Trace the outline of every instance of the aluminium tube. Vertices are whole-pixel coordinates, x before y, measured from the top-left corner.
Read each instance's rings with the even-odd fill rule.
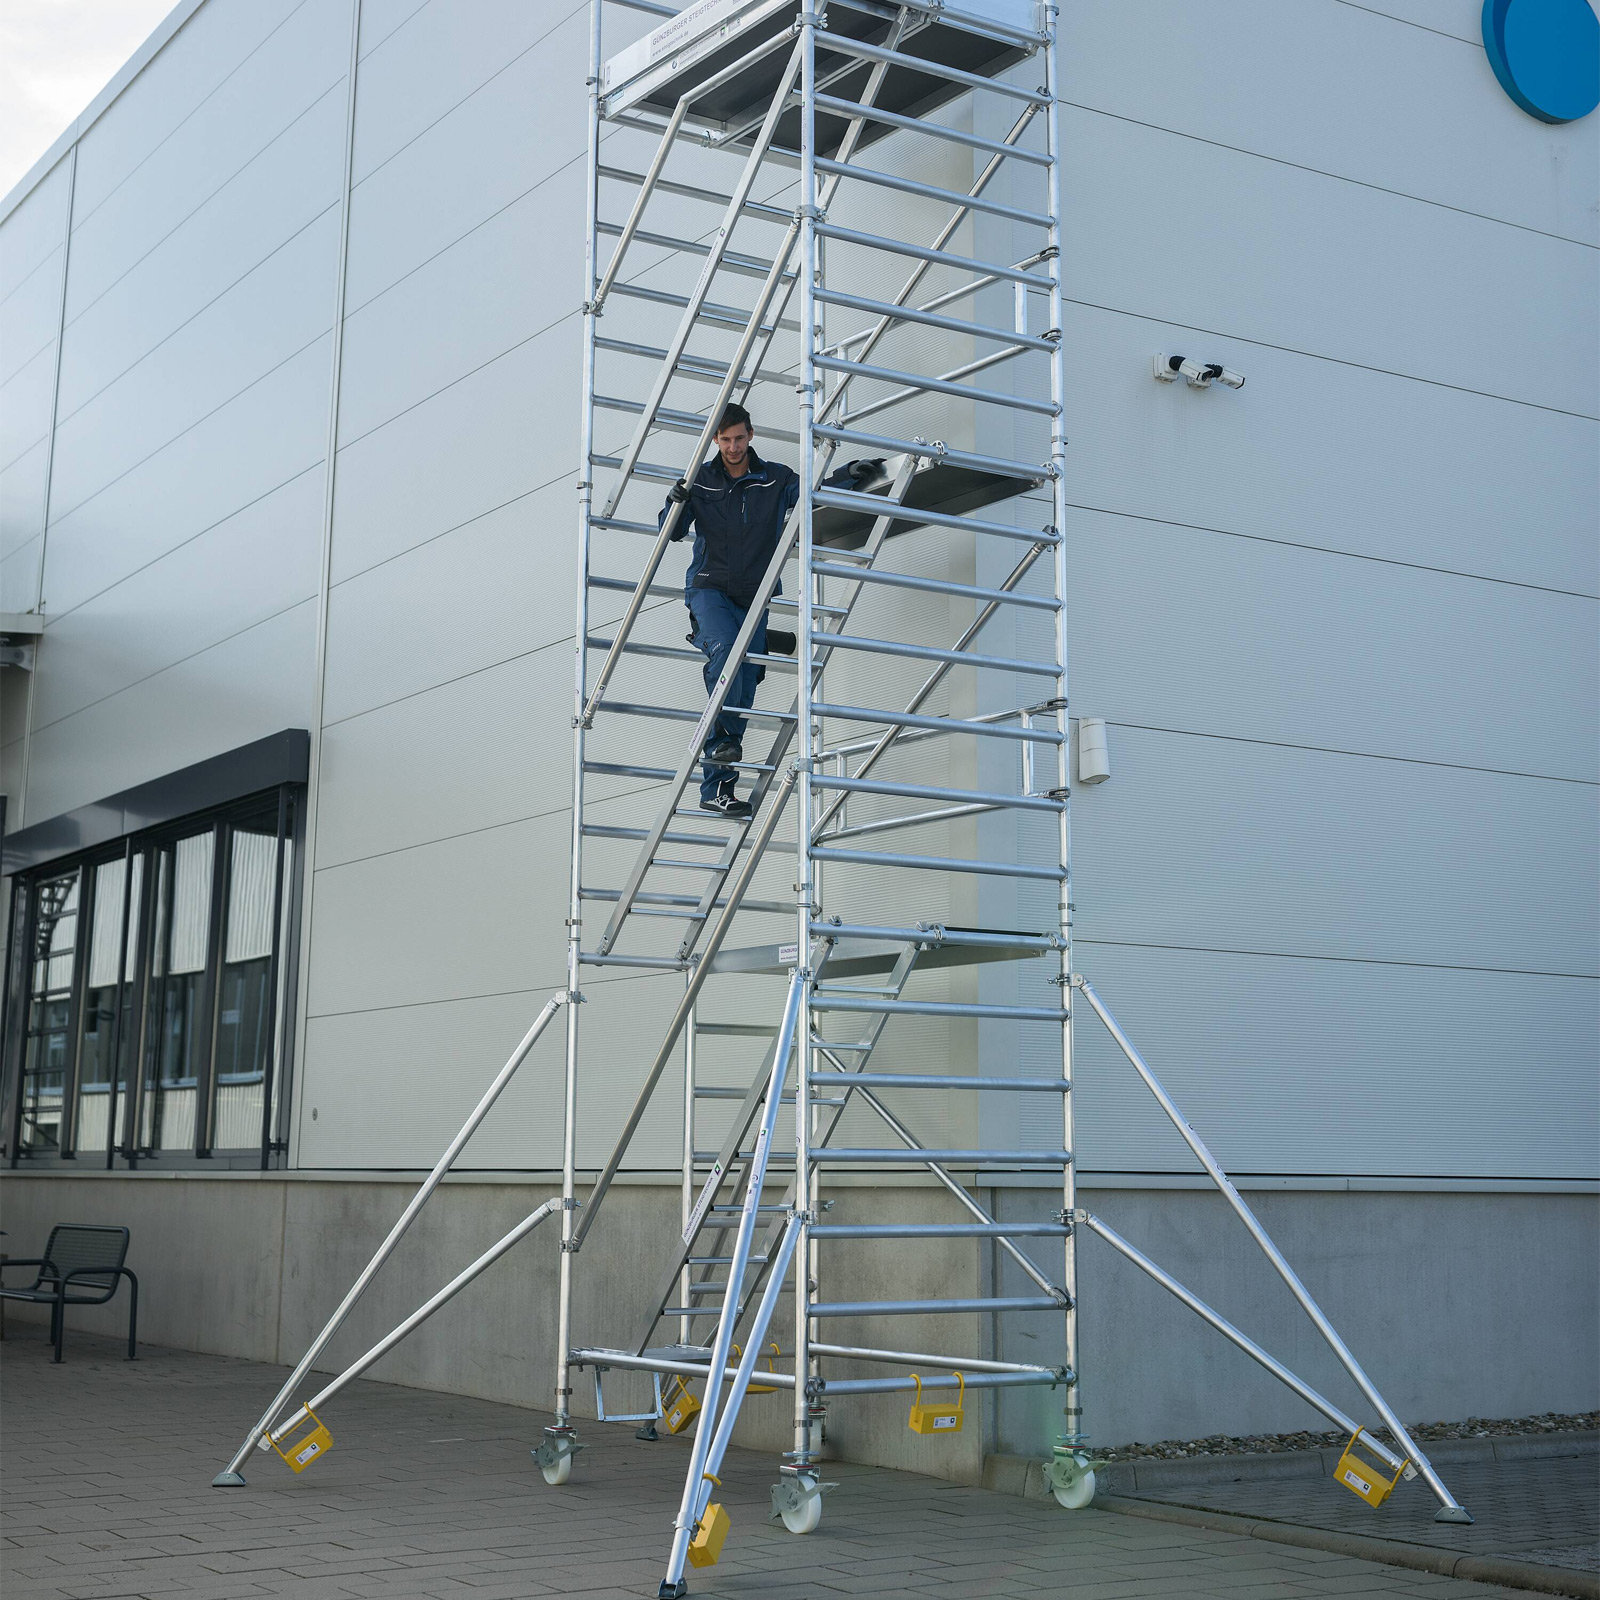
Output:
[[[876,850],[836,849],[820,843],[812,848],[813,859],[886,867],[902,868],[926,873],[951,872],[1025,880],[1059,881],[1067,875],[1061,867],[1032,867],[1013,862],[932,856]],[[914,816],[890,819],[897,827],[917,820]]]
[[[1126,1058],[1145,1083],[1179,1133],[1262,1250],[1340,1362],[1404,1448],[1446,1511],[1463,1511],[1396,1415],[1225,1173],[1088,982],[1080,976],[1074,980]]]
[[[799,1022],[795,1044],[796,1087],[794,1117],[796,1214],[783,1245],[800,1253],[793,1286],[795,1387],[791,1462],[804,1466],[813,1460],[811,1406],[804,1387],[813,1365],[809,1352],[807,1311],[815,1254],[809,1235],[810,1214],[820,1198],[821,1179],[810,1160],[815,1129],[809,1082],[814,1055],[811,989],[819,974],[809,925],[821,912],[821,871],[815,866],[812,848],[814,794],[812,783],[820,739],[815,707],[829,656],[816,654],[816,605],[820,580],[813,577],[815,494],[817,484],[818,354],[823,313],[816,298],[817,278],[826,261],[819,251],[816,131],[816,13],[803,8],[800,16],[801,102],[799,110],[799,204],[795,215],[800,224],[799,453],[798,625],[797,744],[795,909]],[[874,557],[890,525],[879,516],[865,549]],[[771,1272],[761,1303],[764,1311],[782,1283],[783,1270]],[[865,125],[854,121],[847,127],[845,156],[851,155]],[[914,463],[908,459],[897,476],[897,498],[903,497]],[[874,68],[870,95],[875,99],[886,73]],[[902,11],[893,31],[898,44],[905,20]],[[862,588],[855,586],[846,611],[852,610]],[[840,631],[847,625],[847,616],[836,623]]]
[[[812,1087],[831,1088],[835,1086],[876,1089],[887,1088],[925,1088],[941,1090],[959,1090],[1064,1093],[1069,1091],[1070,1085],[1066,1080],[1017,1078],[999,1076],[852,1072],[847,1074],[816,1072],[812,1078]]]
[[[669,1583],[680,1581],[688,1545],[704,1502],[700,1495],[714,1423],[718,1421],[723,1380],[709,1375],[722,1373],[726,1367],[739,1310],[739,1299],[750,1255],[767,1157],[776,1125],[784,1079],[797,1042],[797,1024],[804,980],[798,971],[791,979],[780,1032],[776,1042],[761,1125],[749,1172],[727,1279],[727,1288],[708,1364],[701,1411],[675,1527],[669,1565]],[[753,1367],[760,1340],[752,1336],[744,1354]],[[736,1378],[728,1409],[736,1411],[740,1393]],[[767,1287],[782,1284],[782,1274],[773,1274]]]
[[[1292,1372],[1099,1219],[1091,1214],[1085,1214],[1082,1225],[1090,1229],[1273,1375],[1342,1430],[1351,1434],[1361,1431],[1368,1447],[1392,1468],[1399,1470],[1402,1461],[1344,1413],[1301,1380]]]
[[[1055,1387],[1065,1381],[1062,1374],[1047,1370],[1041,1371],[994,1373],[969,1371],[967,1363],[955,1361],[950,1375],[920,1376],[920,1390],[958,1389],[986,1389],[1031,1386]],[[904,1378],[864,1379],[819,1379],[816,1384],[823,1398],[840,1395],[895,1393],[916,1391],[919,1386],[915,1378],[909,1376]]]
[[[813,923],[813,931],[817,936],[838,938],[855,937],[912,943],[934,949],[946,945],[1031,950],[1041,953],[1058,948],[1058,936],[984,932],[979,930],[952,928],[934,922],[914,929],[885,925],[838,923]]]
[[[727,1398],[719,1412],[703,1472],[716,1475],[723,1461],[757,1362],[763,1354],[772,1317],[799,1240],[800,1222],[796,1215],[787,1221],[777,1245],[768,1280],[759,1303]],[[696,1521],[709,1498],[709,1488],[701,1488],[702,1497],[696,1511]],[[796,1393],[803,1393],[803,1385],[796,1385]],[[708,1481],[703,1475],[699,1482],[703,1485]]]
[[[934,1315],[964,1313],[986,1314],[1013,1311],[1060,1311],[1062,1307],[1059,1296],[1018,1297],[976,1297],[968,1298],[812,1303],[807,1314],[813,1318],[895,1315]]]
[[[813,1342],[812,1350],[820,1355],[897,1365],[925,1366],[953,1371],[997,1373],[1050,1373],[1058,1370],[1033,1364],[1008,1362],[962,1357]]]
[[[591,1366],[697,1377],[704,1377],[709,1371],[707,1364],[681,1360],[648,1354],[640,1354],[591,1348],[572,1351],[572,1364],[577,1367]],[[760,1375],[760,1382],[778,1387],[793,1387],[793,1375],[785,1373],[765,1372]],[[723,1375],[726,1382],[736,1377],[737,1367],[725,1366]]]
[[[250,1432],[221,1477],[237,1476],[238,1468],[261,1436],[272,1426],[281,1407],[348,1316],[351,1309],[386,1260],[498,1098],[567,996],[552,997],[529,1029],[348,1292],[287,1379],[257,1425]]]
[[[329,1400],[368,1369],[501,1257],[530,1234],[549,1214],[560,1209],[559,1199],[551,1199],[542,1204],[325,1387],[302,1405],[299,1411],[272,1429],[271,1438],[279,1441],[304,1418]]]
[[[891,236],[863,232],[831,223],[819,225],[819,237],[906,256],[929,263],[979,275],[989,274],[1043,291],[1051,289],[1053,278],[1004,264],[961,255],[935,247],[922,246]]]
[[[578,539],[575,599],[572,799],[569,847],[569,892],[567,924],[567,979],[569,1000],[563,1072],[561,1256],[559,1261],[554,1415],[557,1429],[570,1427],[571,1380],[566,1358],[571,1342],[574,1267],[572,1237],[577,1218],[576,1158],[582,969],[582,894],[587,728],[583,715],[587,692],[591,544],[594,519],[594,473],[589,463],[594,450],[597,306],[600,127],[599,86],[603,56],[603,0],[590,0],[589,71],[587,85],[587,160],[581,416],[581,458],[586,466],[578,481]]]
[[[1051,103],[1046,93],[1010,83],[1003,79],[986,77],[921,57],[917,57],[879,47],[838,34],[824,33],[816,36],[816,45],[821,48],[909,69],[913,72],[942,78],[970,89],[985,90],[1038,107]]]
[[[1048,158],[1040,153],[1012,146],[926,119],[914,118],[878,108],[863,106],[858,102],[820,93],[816,98],[817,108],[849,117],[862,117],[865,121],[951,141],[969,148],[1035,165],[1047,165]]]
[[[1059,538],[1054,551],[1054,588],[1060,607],[1056,616],[1056,659],[1060,669],[1053,706],[1058,734],[1056,795],[1068,801],[1058,815],[1058,859],[1067,874],[1058,889],[1059,970],[1055,978],[1065,1005],[1072,968],[1071,950],[1073,909],[1070,799],[1069,688],[1068,566],[1065,533],[1067,527],[1065,399],[1066,391],[1065,319],[1062,287],[1065,259],[1062,219],[1059,4],[1048,7],[1048,41],[1044,49],[1045,87],[1049,102],[1046,113],[1048,244],[1053,257],[1049,291],[1050,327],[1057,335],[1057,350],[1050,362],[1050,393],[1058,408],[1050,424],[1052,522]],[[1073,1377],[1064,1408],[1065,1444],[1076,1445],[1082,1436],[1081,1374],[1078,1317],[1077,1239],[1070,1233],[1062,1242],[1062,1282],[1069,1300],[1064,1315],[1065,1362]],[[1061,1078],[1074,1080],[1074,1032],[1069,1007],[1060,1034]],[[1076,1212],[1076,1164],[1062,1168],[1062,1214],[1070,1220]],[[1069,1092],[1062,1097],[1062,1141],[1065,1149],[1076,1148],[1074,1095]]]

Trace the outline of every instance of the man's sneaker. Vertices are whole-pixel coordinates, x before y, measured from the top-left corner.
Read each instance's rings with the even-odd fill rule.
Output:
[[[797,646],[797,636],[794,632],[769,627],[767,633],[767,654],[794,656]]]
[[[707,744],[703,752],[705,760],[713,766],[726,766],[738,763],[743,759],[742,743],[738,740],[727,736],[722,736],[714,739]]]
[[[701,797],[700,806],[702,810],[718,814],[731,819],[742,820],[752,816],[754,810],[748,802],[739,798],[731,785],[718,791],[710,797]]]

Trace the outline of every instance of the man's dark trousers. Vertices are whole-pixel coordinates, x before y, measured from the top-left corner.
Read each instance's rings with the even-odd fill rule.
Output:
[[[694,626],[693,641],[706,657],[702,676],[708,693],[713,691],[748,612],[715,588],[690,588],[684,593]],[[728,737],[742,742],[747,721],[735,712],[751,707],[763,670],[747,659],[734,676],[722,712],[718,715],[707,742]],[[738,777],[736,768],[702,763],[701,798],[708,801]],[[752,652],[765,654],[767,619],[764,613],[754,632],[750,646]]]

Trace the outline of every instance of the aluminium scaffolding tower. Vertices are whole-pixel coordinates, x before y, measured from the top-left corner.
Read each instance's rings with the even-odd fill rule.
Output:
[[[966,1392],[1029,1386],[1061,1391],[1065,1423],[1046,1476],[1063,1507],[1088,1504],[1095,1478],[1079,1420],[1077,1241],[1103,1239],[1361,1443],[1395,1474],[1423,1475],[1450,1521],[1463,1512],[1072,959],[1061,187],[1056,8],[1024,0],[705,0],[677,15],[650,0],[592,0],[567,989],[550,1002],[218,1483],[234,1485],[251,1446],[280,1448],[322,1403],[552,1214],[561,1217],[555,1420],[535,1454],[547,1482],[566,1483],[581,1445],[572,1407],[575,1373],[592,1370],[601,1420],[607,1370],[651,1375],[650,1427],[695,1382],[698,1420],[661,1595],[685,1594],[685,1564],[714,1561],[728,1522],[711,1492],[746,1395],[756,1388],[790,1397],[794,1438],[773,1491],[773,1513],[797,1534],[819,1526],[826,1408],[857,1395],[927,1390],[958,1400],[917,1405],[913,1427],[958,1430]],[[1373,1437],[1077,1202],[1072,1091],[1074,995],[1097,1016],[1390,1431],[1394,1448]],[[307,1404],[290,1410],[297,1386],[546,1027],[566,1007],[562,1198],[544,1204]],[[683,579],[668,555],[687,513],[670,488],[695,476],[731,401],[755,414],[757,449],[792,453],[801,489],[726,663],[702,687],[700,651],[681,639]],[[573,1316],[578,1258],[653,1106],[682,1067],[681,1227],[639,1328],[580,1343]],[[607,968],[680,987],[599,1178],[579,1186],[578,1131],[600,1010],[627,1011],[629,985],[585,983]],[[692,796],[704,749],[744,664],[765,676],[738,769],[750,816],[700,810]],[[942,1297],[917,1291],[916,1251],[961,1248],[997,1252],[986,1293]],[[977,1320],[961,1351],[890,1348],[848,1331],[899,1317]],[[1000,1218],[973,1193],[994,1175],[1059,1173],[1059,1197],[1032,1218]],[[884,1216],[879,1185],[909,1171],[946,1194],[954,1221]],[[1059,1316],[1058,1361],[1008,1360],[1002,1318]],[[614,7],[669,19],[608,56],[602,18]],[[978,1023],[1007,1028],[1005,1071],[976,1045]],[[866,1277],[880,1297],[841,1299],[833,1285]],[[792,648],[780,648],[767,616],[793,621]],[[853,1278],[835,1265],[841,1244],[859,1252]],[[999,1264],[1029,1289],[1003,1293]]]

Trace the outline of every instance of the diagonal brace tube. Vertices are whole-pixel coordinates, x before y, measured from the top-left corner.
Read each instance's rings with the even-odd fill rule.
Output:
[[[797,970],[792,976],[776,1046],[763,1115],[728,1274],[727,1287],[708,1366],[702,1408],[674,1533],[668,1576],[670,1585],[680,1581],[688,1544],[706,1501],[703,1491],[714,1422],[724,1422],[738,1410],[748,1376],[760,1349],[764,1328],[748,1337],[725,1411],[720,1408],[722,1381],[739,1312],[739,1292],[748,1263],[757,1217],[761,1188],[791,1056],[794,1052],[805,974]],[[771,1275],[761,1304],[769,1317],[784,1275],[780,1270]],[[793,1238],[792,1222],[787,1237]]]
[[[564,993],[549,1000],[384,1240],[234,1456],[213,1486],[230,1486],[221,1480],[237,1478],[238,1469],[259,1437],[270,1429],[286,1401],[347,1317],[351,1309],[397,1245],[559,1009],[568,997]]]
[[[501,1257],[530,1234],[548,1215],[561,1210],[559,1197],[545,1202],[453,1279],[291,1416],[273,1428],[269,1437],[279,1440],[302,1421],[306,1415],[324,1404],[368,1369]],[[265,1436],[260,1443],[266,1448]]]
[[[1397,1471],[1402,1466],[1402,1458],[1394,1454],[1340,1410],[1215,1311],[1097,1217],[1086,1213],[1082,1223],[1139,1268],[1313,1407],[1347,1433],[1362,1432],[1365,1445]]]
[[[676,1585],[681,1580],[689,1541],[709,1502],[711,1489],[724,1458],[770,1324],[799,1236],[799,1220],[791,1216],[786,1222],[771,1269],[727,1397],[718,1414],[715,1433],[703,1457],[692,1464],[669,1561],[668,1584]],[[706,1385],[708,1408],[711,1403],[712,1381],[708,1374]],[[707,1435],[697,1431],[697,1458],[699,1440]],[[730,1304],[736,1299],[730,1288]],[[798,1388],[800,1375],[792,1380]],[[717,1370],[714,1360],[710,1370]]]
[[[1071,982],[1079,989],[1170,1120],[1323,1337],[1326,1343],[1402,1446],[1442,1505],[1444,1521],[1471,1520],[1446,1488],[1425,1456],[1354,1356],[1201,1139],[1193,1129],[1090,984],[1082,975],[1074,975]]]

